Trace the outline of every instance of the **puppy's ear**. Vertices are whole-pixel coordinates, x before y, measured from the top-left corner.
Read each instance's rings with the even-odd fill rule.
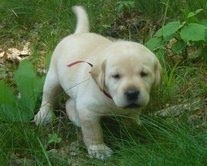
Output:
[[[156,59],[155,64],[154,70],[155,74],[154,87],[155,85],[155,87],[159,85],[161,80],[161,75],[162,69],[159,61]]]
[[[94,65],[90,73],[91,73],[92,78],[94,79],[96,83],[99,87],[101,90],[105,89],[105,63],[106,65],[105,59],[104,61],[98,64]]]

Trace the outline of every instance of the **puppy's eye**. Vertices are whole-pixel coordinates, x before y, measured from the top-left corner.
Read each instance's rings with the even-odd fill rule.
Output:
[[[119,74],[113,74],[112,77],[113,78],[117,80],[121,78],[121,75]]]
[[[142,77],[147,77],[148,75],[148,73],[143,71],[140,73],[141,78]]]

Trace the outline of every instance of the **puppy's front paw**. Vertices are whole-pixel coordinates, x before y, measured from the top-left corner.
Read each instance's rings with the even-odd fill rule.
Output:
[[[108,147],[104,144],[99,144],[97,145],[89,145],[88,148],[88,152],[90,157],[92,158],[96,158],[102,160],[104,160],[112,155],[113,151]]]
[[[36,125],[43,125],[47,124],[52,121],[53,117],[53,115],[52,111],[48,110],[40,110],[35,116],[33,121],[34,121]]]

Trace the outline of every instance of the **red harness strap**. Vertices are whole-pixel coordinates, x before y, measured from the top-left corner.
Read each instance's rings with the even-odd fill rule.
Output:
[[[67,65],[67,67],[71,67],[77,64],[82,63],[86,63],[92,67],[93,67],[93,63],[92,65],[90,62],[79,60],[81,61],[76,61]],[[111,99],[112,99],[111,95],[109,94],[104,90],[100,89],[104,94],[106,96]]]
[[[111,95],[104,90],[101,90],[105,95],[106,96],[111,99],[112,99]]]
[[[86,63],[90,65],[92,67],[94,66],[90,63],[86,61],[83,61],[79,60],[81,61],[76,61],[67,65],[69,67],[71,67],[77,64],[82,63]]]

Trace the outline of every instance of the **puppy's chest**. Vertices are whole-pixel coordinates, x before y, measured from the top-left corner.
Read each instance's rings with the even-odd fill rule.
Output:
[[[110,105],[104,104],[99,104],[101,105],[97,105],[95,111],[93,107],[93,111],[94,111],[98,114],[100,114],[104,116],[110,116],[117,115],[124,116],[135,115],[140,113],[140,110],[125,109],[116,107],[114,104],[108,104]]]

